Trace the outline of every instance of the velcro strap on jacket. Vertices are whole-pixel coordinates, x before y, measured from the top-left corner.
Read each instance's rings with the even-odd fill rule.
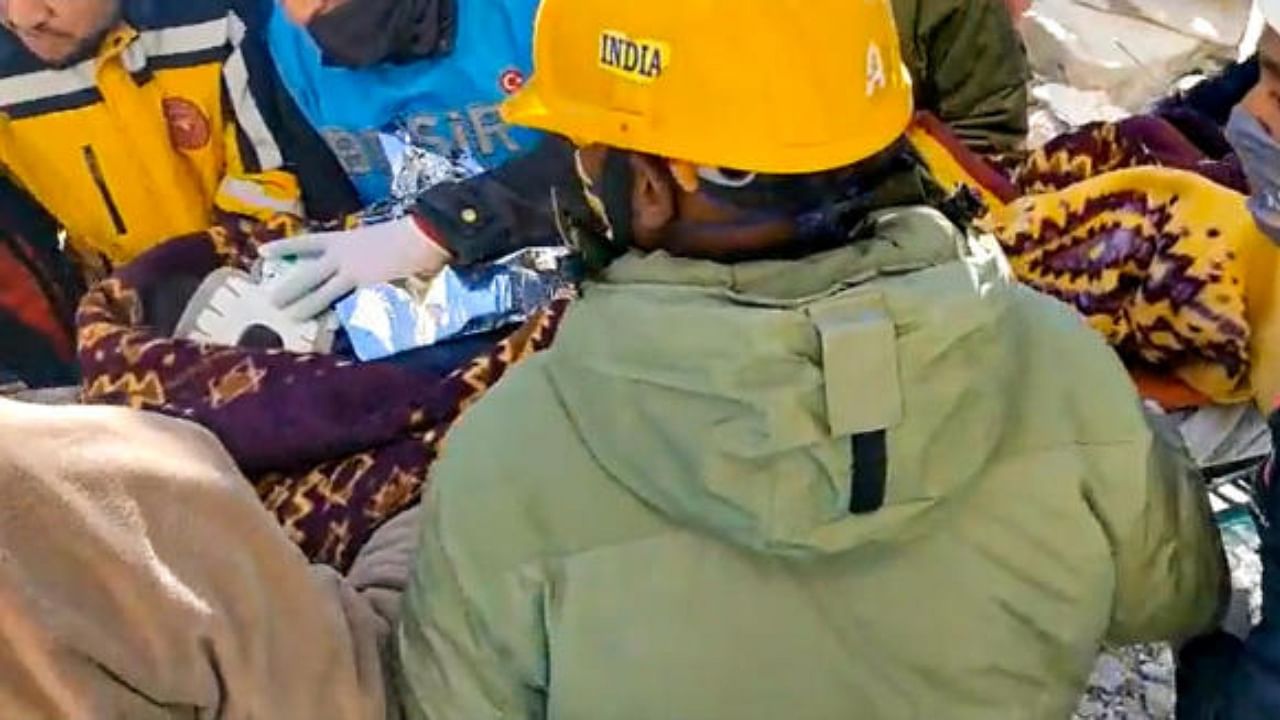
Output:
[[[903,400],[899,376],[896,327],[887,310],[883,296],[877,293],[859,293],[818,303],[807,310],[821,338],[828,423],[833,437],[844,437],[889,429],[897,425],[903,418]]]

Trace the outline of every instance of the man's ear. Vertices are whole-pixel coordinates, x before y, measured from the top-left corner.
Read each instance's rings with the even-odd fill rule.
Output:
[[[676,196],[677,189],[670,174],[664,165],[652,158],[631,154],[630,160],[634,176],[632,195],[632,212],[636,238],[641,240],[655,236],[676,219]]]

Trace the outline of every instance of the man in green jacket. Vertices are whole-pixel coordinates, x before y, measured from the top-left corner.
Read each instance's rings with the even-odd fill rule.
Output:
[[[1102,644],[1185,639],[1212,626],[1222,596],[1225,566],[1199,477],[1182,452],[1149,424],[1120,362],[1070,309],[1013,282],[994,242],[970,232],[963,204],[942,197],[902,138],[913,108],[887,0],[806,0],[804,14],[777,0],[740,0],[726,16],[711,2],[671,6],[603,0],[545,0],[535,41],[535,76],[505,108],[507,120],[575,139],[580,173],[597,220],[570,232],[600,271],[570,311],[553,348],[518,368],[466,415],[451,436],[424,504],[424,533],[398,637],[398,680],[409,717],[422,719],[701,720],[884,718],[1061,720],[1070,717]]]

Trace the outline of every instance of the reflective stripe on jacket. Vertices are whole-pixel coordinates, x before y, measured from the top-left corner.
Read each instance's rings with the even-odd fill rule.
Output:
[[[0,164],[67,228],[74,244],[121,263],[169,238],[206,228],[214,208],[256,217],[300,210],[298,182],[288,171],[273,128],[274,73],[264,52],[258,52],[234,0],[126,1],[122,22],[105,37],[97,55],[65,68],[50,68],[30,54],[12,34],[0,34]]]

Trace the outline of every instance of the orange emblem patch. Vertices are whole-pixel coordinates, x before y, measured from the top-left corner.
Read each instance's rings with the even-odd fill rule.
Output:
[[[211,129],[209,120],[202,110],[190,100],[172,97],[164,99],[163,108],[169,131],[171,143],[177,150],[192,151],[201,149],[208,145],[211,139]]]

